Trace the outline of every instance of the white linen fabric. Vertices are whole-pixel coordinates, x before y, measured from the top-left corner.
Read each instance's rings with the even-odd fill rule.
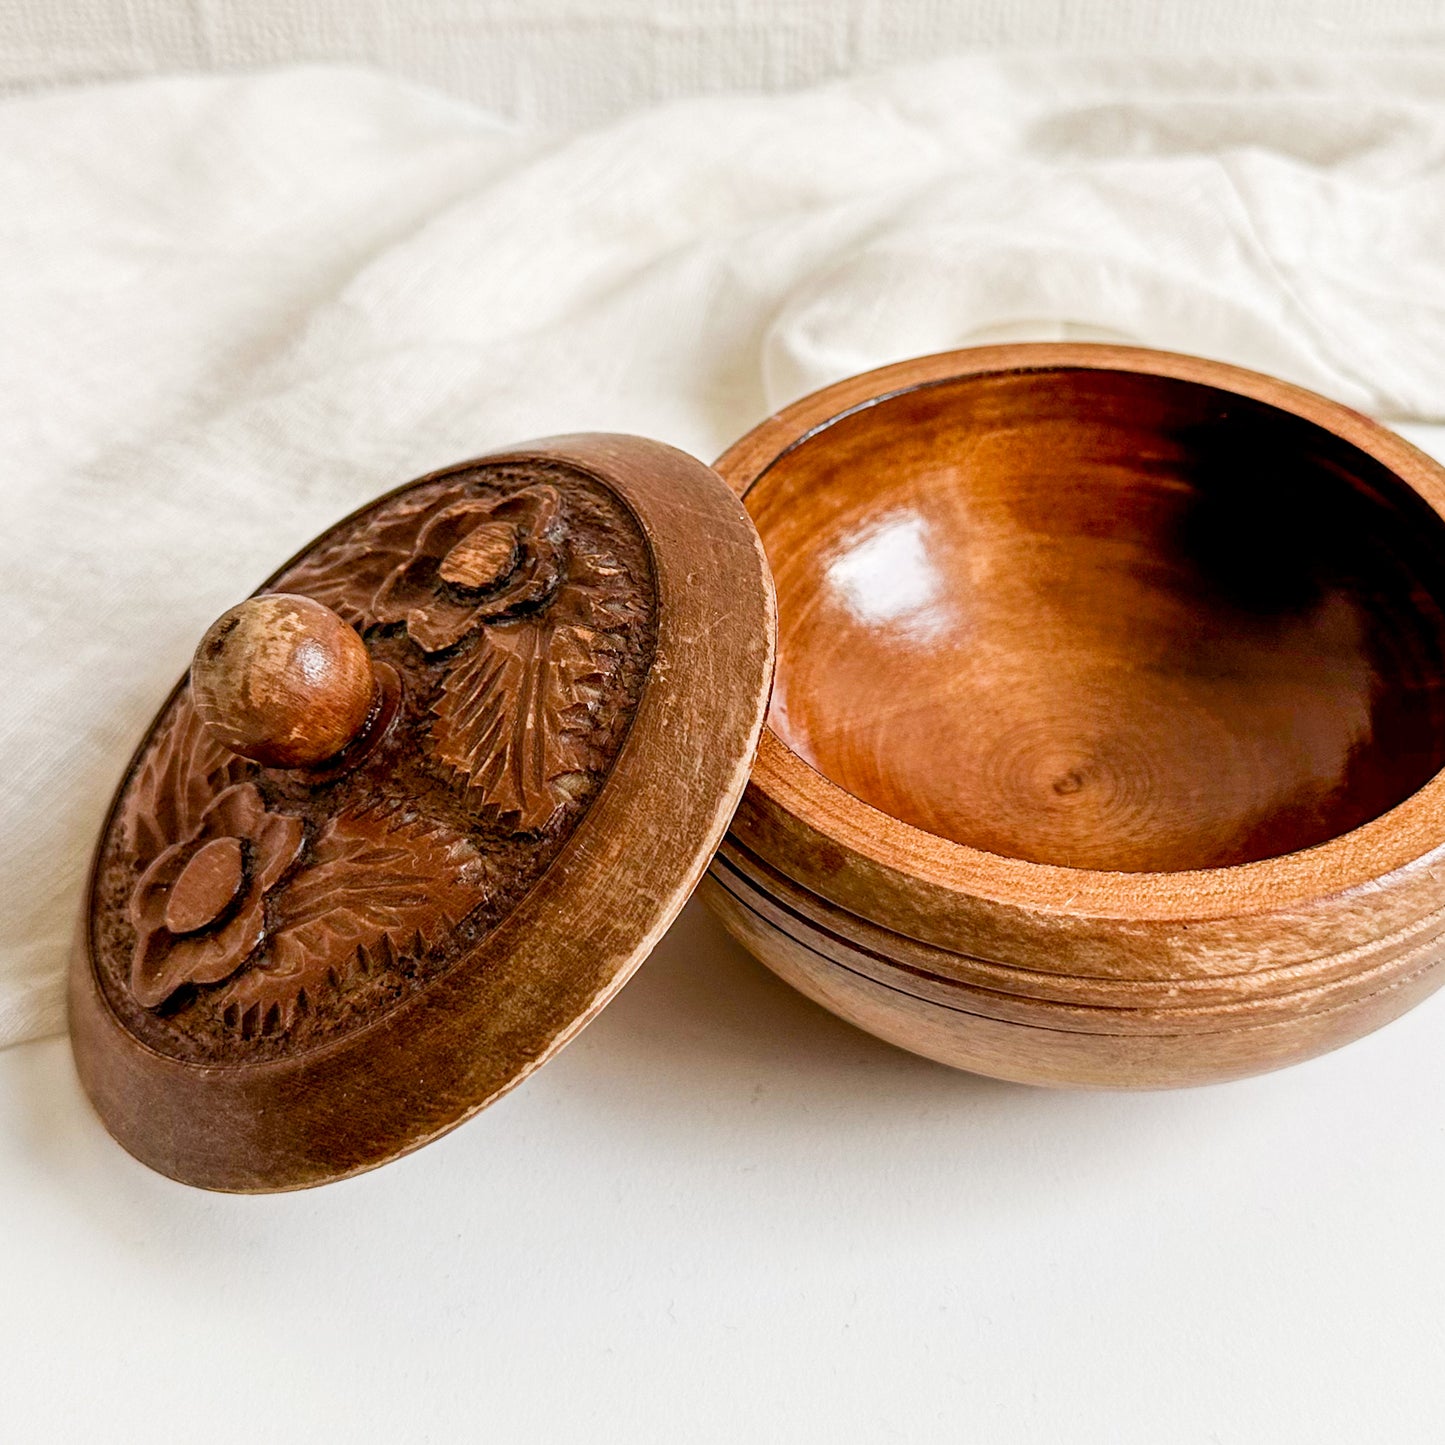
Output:
[[[186,71],[228,70],[307,61],[373,66],[530,123],[574,126],[592,124],[656,102],[729,91],[780,91],[844,75],[975,49],[1059,49],[1162,53],[1275,48],[1348,54],[1370,44],[1403,50],[1442,40],[1438,0],[1041,0],[565,0],[187,0],[0,0],[0,91]]]
[[[371,73],[310,68],[231,78],[157,80],[8,101],[0,113],[0,456],[3,460],[4,689],[0,689],[0,1045],[62,1028],[63,971],[91,844],[129,752],[207,623],[334,518],[408,476],[516,439],[576,429],[638,430],[708,456],[780,404],[845,374],[913,354],[1002,338],[1102,337],[1203,353],[1276,373],[1391,419],[1445,419],[1445,62],[1353,56],[1349,61],[953,60],[790,96],[682,102],[566,139],[525,135],[463,105]]]

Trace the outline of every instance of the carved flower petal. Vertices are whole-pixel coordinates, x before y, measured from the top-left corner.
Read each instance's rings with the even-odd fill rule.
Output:
[[[138,940],[132,962],[131,991],[143,1008],[158,1008],[184,985],[221,982],[236,971],[261,941],[264,931],[264,904],[261,890],[253,885],[236,915],[219,932],[181,939],[162,928],[149,931]]]
[[[432,594],[408,613],[406,621],[409,635],[425,652],[432,653],[444,650],[456,644],[479,624],[482,615],[475,605],[455,602],[438,594]]]
[[[514,572],[511,579],[502,590],[481,600],[477,605],[477,617],[483,621],[494,619],[518,608],[542,602],[554,591],[561,578],[561,559],[558,549],[549,541],[529,548],[523,562]]]
[[[394,569],[378,589],[372,606],[378,620],[384,623],[407,621],[411,612],[434,594],[440,584],[438,571],[442,561],[456,544],[490,516],[491,506],[478,502],[462,502],[450,506],[429,521],[418,538],[411,557]]]
[[[494,519],[480,523],[464,536],[442,559],[438,571],[439,579],[462,593],[474,595],[494,589],[510,577],[519,565],[522,555],[522,542],[515,524]]]
[[[406,621],[410,610],[434,593],[436,585],[439,560],[433,557],[415,556],[396,568],[381,585],[376,594],[373,604],[373,611],[381,623],[388,624]]]
[[[179,985],[171,976],[174,953],[174,936],[162,927],[148,928],[139,935],[132,957],[130,988],[134,997],[144,1008],[155,1008],[166,1001]]]
[[[480,524],[492,519],[496,509],[493,504],[479,501],[465,501],[453,505],[440,513],[426,524],[419,536],[415,555],[431,557],[439,561]]]
[[[176,952],[185,956],[194,951],[194,957],[188,957],[184,982],[217,983],[230,976],[241,966],[262,941],[265,931],[264,900],[260,887],[252,887],[238,911],[220,931],[207,937],[178,940]]]
[[[264,934],[264,895],[293,864],[304,842],[304,820],[291,815],[268,813],[258,787],[244,782],[225,790],[208,805],[195,836],[164,851],[138,880],[130,899],[130,912],[138,934],[131,967],[131,991],[143,1007],[157,1008],[185,984],[220,982],[235,972],[260,943]],[[220,837],[240,838],[249,844],[246,873],[239,902],[229,920],[218,929],[179,937],[164,926],[166,907],[175,884],[193,857],[207,842]]]
[[[493,510],[494,517],[514,521],[526,532],[538,539],[548,538],[553,531],[559,518],[561,504],[560,495],[554,486],[538,485],[518,492],[496,504]]]
[[[186,840],[168,848],[157,857],[142,874],[132,891],[129,903],[130,918],[137,930],[160,927],[171,889],[200,845],[194,840]]]
[[[268,814],[253,834],[251,866],[256,888],[263,893],[270,890],[288,870],[299,854],[304,840],[305,826],[302,818],[283,814]]]
[[[207,807],[193,842],[201,843],[217,837],[250,838],[266,815],[265,803],[259,790],[251,781],[234,785],[220,793]]]
[[[377,592],[372,611],[383,623],[406,622],[409,635],[425,652],[437,652],[452,647],[483,622],[546,599],[560,582],[563,556],[555,536],[560,516],[561,496],[552,486],[538,485],[491,502],[467,501],[456,503],[433,517],[423,528],[411,557],[388,576]],[[506,521],[517,527],[522,556],[500,590],[476,603],[457,600],[445,587],[438,570],[453,548],[485,522]]]

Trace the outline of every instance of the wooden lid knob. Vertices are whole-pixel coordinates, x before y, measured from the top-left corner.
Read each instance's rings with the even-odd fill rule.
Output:
[[[268,594],[249,599],[223,614],[206,632],[195,653],[190,675],[194,703],[198,716],[216,739],[233,751],[270,767],[313,767],[333,758],[361,733],[373,708],[377,685],[366,643],[333,610],[309,598],[286,594]]]

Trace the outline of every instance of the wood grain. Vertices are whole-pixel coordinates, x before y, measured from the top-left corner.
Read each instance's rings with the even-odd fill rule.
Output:
[[[586,1025],[650,951],[704,872],[746,783],[771,680],[776,614],[761,546],[739,502],[704,465],[671,448],[637,438],[591,434],[547,440],[434,473],[338,525],[271,580],[335,606],[406,679],[404,713],[384,743],[350,774],[235,770],[196,723],[182,685],[130,768],[102,837],[70,972],[71,1036],[81,1079],[111,1133],[145,1163],[184,1182],[231,1191],[294,1189],[383,1164],[462,1122],[522,1080]],[[635,705],[596,785],[579,794],[579,768],[596,760],[547,743],[527,766],[565,755],[567,770],[542,766],[525,780],[537,800],[557,781],[565,810],[530,832],[521,806],[487,808],[488,794],[434,756],[432,704],[453,668],[485,646],[488,630],[534,627],[566,587],[578,548],[534,494],[516,508],[472,505],[480,497],[524,492],[541,472],[559,478],[571,529],[585,540],[588,519],[620,506],[641,531],[652,640]],[[220,896],[223,859],[194,864],[208,840],[194,833],[209,818],[218,835],[240,838],[244,858],[265,830],[278,865],[294,829],[307,833],[295,870],[248,884],[245,935],[206,951],[199,983],[175,974],[176,997],[137,999],[116,966],[132,935],[115,920],[142,848],[172,853],[154,888],[161,925],[175,877],[196,866],[196,909]],[[541,517],[547,532],[504,553],[493,534],[514,516]],[[471,508],[444,551],[430,526],[459,501]],[[319,1033],[322,998],[347,1004]],[[162,933],[160,959],[190,958]],[[569,704],[564,728],[581,728],[586,709]],[[139,789],[160,806],[132,806]],[[534,727],[525,711],[507,724]],[[212,816],[227,788],[236,798]]]
[[[362,639],[333,610],[307,597],[276,593],[250,599],[225,612],[203,635],[190,670],[193,704],[200,719],[225,749],[268,766],[287,768],[312,766],[334,758],[359,735],[378,702],[377,681]]]
[[[1445,525],[1381,467],[1331,434],[1267,406],[1177,378],[1079,368],[989,373],[912,389],[850,414],[778,459],[749,489],[746,501],[768,549],[780,600],[780,662],[769,726],[790,749],[847,792],[911,826],[991,854],[1077,869],[1146,872],[1211,869],[1303,850],[1377,818],[1429,781],[1445,760]]]
[[[1400,1016],[1441,985],[1438,952],[1397,983],[1374,992],[1346,1006],[1263,1021],[1259,1025],[1207,1033],[1097,1034],[1060,1027],[1043,1027],[935,1002],[841,966],[762,920],[728,893],[716,876],[709,876],[699,894],[733,936],[776,974],[829,1011],[892,1044],[949,1066],[1014,1082],[1068,1088],[1149,1089],[1184,1087],[1242,1078],[1303,1061],[1356,1040]]]
[[[1004,1077],[1087,1083],[1175,1083],[1252,1071],[1340,1041],[1433,986],[1445,898],[1445,471],[1406,442],[1345,408],[1280,381],[1197,358],[1119,347],[1015,345],[925,357],[842,382],[792,405],[737,442],[716,464],[757,520],[779,585],[780,670],[767,732],[710,896],[749,947],[814,996],[905,1046]],[[1008,1063],[1001,1033],[981,1052],[961,1051],[932,1009],[966,1000],[975,1013],[1003,1009],[1009,1029],[1048,1022],[1075,1042]],[[1172,1036],[1241,1034],[1233,1043],[1134,1050],[1112,1042],[1086,1058],[1081,1031],[1177,1027]]]
[[[1180,1036],[1231,1032],[1269,1021],[1286,1021],[1341,1008],[1435,970],[1445,955],[1445,921],[1437,920],[1432,928],[1400,941],[1378,958],[1323,978],[1305,976],[1292,989],[1269,993],[1240,990],[1235,996],[1212,1000],[1162,997],[1134,1003],[1107,1002],[1107,994],[1088,990],[1091,980],[1075,981],[1084,986],[1076,998],[1018,993],[1007,987],[967,981],[900,962],[886,945],[871,950],[849,938],[834,915],[826,922],[798,913],[755,885],[747,875],[720,856],[711,874],[738,905],[791,941],[846,970],[949,1011],[960,1011],[1057,1030],[1101,1036]]]
[[[1354,947],[1276,969],[1260,966],[1230,975],[1169,980],[1104,977],[1021,968],[947,950],[893,933],[813,895],[745,851],[730,837],[719,851],[715,871],[729,889],[743,888],[766,920],[799,936],[831,941],[824,951],[853,967],[856,960],[869,960],[905,981],[924,979],[945,989],[955,986],[976,990],[984,997],[1004,996],[1053,1008],[1082,1007],[1092,1014],[1117,1013],[1139,1020],[1163,1013],[1202,1019],[1269,1002],[1291,1007],[1322,989],[1338,986],[1345,992],[1379,986],[1413,966],[1409,963],[1445,936],[1445,910],[1415,925]]]

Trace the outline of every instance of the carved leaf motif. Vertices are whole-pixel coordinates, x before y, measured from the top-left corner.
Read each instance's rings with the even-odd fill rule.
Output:
[[[204,727],[187,694],[179,698],[155,736],[130,786],[121,819],[126,841],[142,867],[147,866],[168,847],[192,836],[207,808],[222,791],[252,773],[253,766],[214,740]]]
[[[225,987],[222,1016],[245,1036],[274,1032],[288,1026],[328,988],[338,988],[399,958],[423,954],[462,921],[486,896],[483,862],[467,839],[445,825],[404,813],[375,811],[334,818],[323,827],[311,851],[307,866],[276,896],[274,922],[261,960]]]
[[[276,583],[277,589],[306,595],[332,608],[352,625],[364,628],[377,624],[373,599],[389,575],[412,556],[417,534],[431,516],[455,502],[456,496],[451,490],[441,490],[426,499],[395,503],[371,521],[342,538],[322,546],[292,568]]]
[[[621,569],[588,554],[572,557],[567,580],[550,605],[539,614],[488,626],[472,649],[448,676],[434,711],[433,739],[440,757],[483,794],[483,808],[524,832],[544,828],[568,798],[566,779],[604,766],[595,742],[598,707],[623,647],[618,631],[642,611],[642,600],[635,585]]]

